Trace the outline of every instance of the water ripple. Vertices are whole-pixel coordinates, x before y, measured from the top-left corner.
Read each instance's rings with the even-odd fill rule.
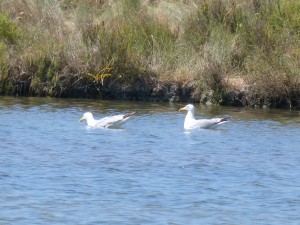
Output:
[[[215,130],[200,130],[189,132],[183,130],[184,115],[178,112],[180,105],[163,103],[120,102],[76,100],[61,100],[38,98],[0,98],[0,179],[1,191],[0,202],[0,224],[147,224],[297,224],[300,220],[299,212],[300,198],[300,144],[299,113],[291,111],[276,111],[248,110],[236,108],[222,108],[198,107],[199,115],[210,117],[226,114],[232,116],[232,121]],[[95,112],[99,117],[110,113],[114,114],[129,109],[136,111],[136,116],[120,130],[90,129],[78,121],[83,112],[89,110]]]

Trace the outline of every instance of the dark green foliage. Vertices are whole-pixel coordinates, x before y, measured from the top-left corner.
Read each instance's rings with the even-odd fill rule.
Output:
[[[19,28],[18,28],[16,24],[10,21],[8,15],[0,13],[0,42],[1,40],[8,43],[9,44],[16,44],[16,43],[19,39],[21,36],[21,32]]]

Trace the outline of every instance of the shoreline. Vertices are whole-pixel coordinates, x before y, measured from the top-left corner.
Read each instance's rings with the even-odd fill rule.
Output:
[[[245,107],[274,108],[300,109],[300,99],[296,98],[289,101],[281,100],[285,98],[279,96],[278,99],[265,99],[260,96],[256,96],[251,93],[251,87],[247,86],[242,80],[235,79],[234,82],[230,82],[228,86],[216,100],[214,95],[220,88],[216,90],[209,89],[199,93],[192,87],[187,87],[174,83],[153,82],[149,84],[149,81],[130,84],[119,83],[111,85],[108,79],[104,84],[96,84],[93,82],[79,82],[71,88],[56,90],[53,95],[45,92],[43,93],[35,93],[30,86],[30,80],[19,82],[15,84],[6,80],[7,88],[6,90],[2,87],[5,82],[1,81],[0,92],[1,96],[30,97],[43,97],[66,98],[80,98],[93,99],[135,101],[171,102],[201,103],[201,104]],[[46,91],[46,86],[44,88]]]

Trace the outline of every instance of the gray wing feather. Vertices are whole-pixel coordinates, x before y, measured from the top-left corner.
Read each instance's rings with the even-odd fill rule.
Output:
[[[98,127],[103,127],[107,128],[118,127],[126,122],[130,117],[130,116],[134,114],[136,112],[131,112],[133,113],[128,113],[124,115],[118,115],[106,117],[102,119],[100,119],[96,125]]]

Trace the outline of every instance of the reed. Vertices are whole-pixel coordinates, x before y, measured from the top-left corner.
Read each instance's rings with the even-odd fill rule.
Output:
[[[278,105],[285,105],[289,107],[299,105],[300,89],[300,7],[299,1],[281,0],[264,1],[260,0],[248,1],[244,0],[178,1],[167,0],[153,1],[129,0],[78,0],[74,1],[64,0],[13,0],[0,2],[0,93],[49,96],[102,96],[104,91],[115,90],[131,90],[141,84],[154,88],[158,85],[176,84],[179,88],[186,88],[192,91],[192,98],[196,101],[208,101],[214,104],[223,104],[225,95],[237,88],[230,82],[235,79],[241,79],[247,94],[245,105]]]

